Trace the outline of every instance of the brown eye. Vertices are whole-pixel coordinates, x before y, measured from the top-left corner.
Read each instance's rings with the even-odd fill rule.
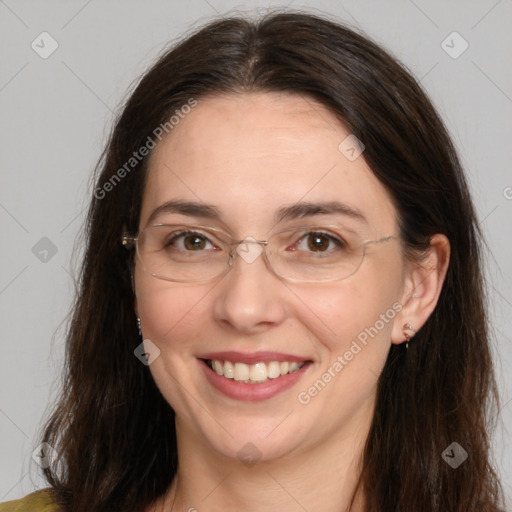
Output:
[[[185,249],[190,250],[200,250],[205,248],[206,244],[206,240],[204,237],[197,235],[188,235],[183,237],[183,242]]]
[[[345,242],[341,239],[325,232],[318,231],[320,232],[311,232],[307,233],[300,239],[296,245],[296,249],[307,252],[318,253],[330,253],[337,250],[344,249],[346,246]]]
[[[307,235],[307,246],[309,250],[317,252],[321,252],[325,251],[329,248],[332,238],[327,235],[323,233],[311,233]]]
[[[215,248],[206,236],[197,232],[190,231],[186,232],[179,232],[170,237],[164,245],[166,249],[170,250],[187,251],[196,251],[196,252]]]

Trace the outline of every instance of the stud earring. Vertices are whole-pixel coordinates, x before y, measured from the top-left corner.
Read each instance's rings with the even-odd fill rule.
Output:
[[[409,344],[409,340],[415,335],[417,331],[414,329],[410,323],[407,323],[403,325],[403,332],[404,338],[406,342],[406,349],[408,349]]]
[[[142,336],[141,319],[138,316],[137,319],[137,324],[138,332],[139,336]]]

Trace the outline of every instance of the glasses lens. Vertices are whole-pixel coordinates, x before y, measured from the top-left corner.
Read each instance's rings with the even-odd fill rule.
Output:
[[[225,244],[217,234],[201,228],[179,225],[154,225],[146,228],[139,234],[137,247],[139,259],[143,265],[145,271],[160,279],[189,282],[207,280],[217,276],[227,269],[228,263],[227,255],[223,248]]]
[[[365,247],[363,239],[355,233],[350,231],[345,231],[341,228],[333,228],[328,230],[324,228],[301,228],[281,232],[270,238],[267,252],[269,263],[277,274],[284,278],[295,281],[314,282],[340,280],[348,277],[357,271],[363,260]]]

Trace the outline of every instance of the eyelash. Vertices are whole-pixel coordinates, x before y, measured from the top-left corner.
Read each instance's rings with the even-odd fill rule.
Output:
[[[183,237],[190,236],[195,236],[203,239],[209,243],[213,245],[214,245],[207,236],[197,231],[188,230],[186,231],[181,231],[177,233],[173,233],[171,237],[164,243],[164,247],[166,248],[172,245],[179,239]]]
[[[342,249],[346,247],[346,242],[340,238],[325,231],[311,231],[304,234],[294,245],[297,245],[310,236],[318,236],[318,235],[327,237],[329,241],[334,243],[338,249]]]

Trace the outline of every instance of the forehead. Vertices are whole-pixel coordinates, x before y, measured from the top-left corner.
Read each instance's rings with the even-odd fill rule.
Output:
[[[143,228],[152,210],[170,200],[203,202],[218,207],[222,221],[234,230],[243,228],[249,222],[253,228],[267,229],[278,209],[301,202],[325,202],[336,201],[363,212],[370,224],[379,230],[392,230],[395,225],[395,210],[388,193],[360,156],[351,162],[338,147],[350,134],[333,113],[312,99],[296,95],[271,93],[243,94],[198,99],[197,104],[154,149],[150,157],[140,223]]]

